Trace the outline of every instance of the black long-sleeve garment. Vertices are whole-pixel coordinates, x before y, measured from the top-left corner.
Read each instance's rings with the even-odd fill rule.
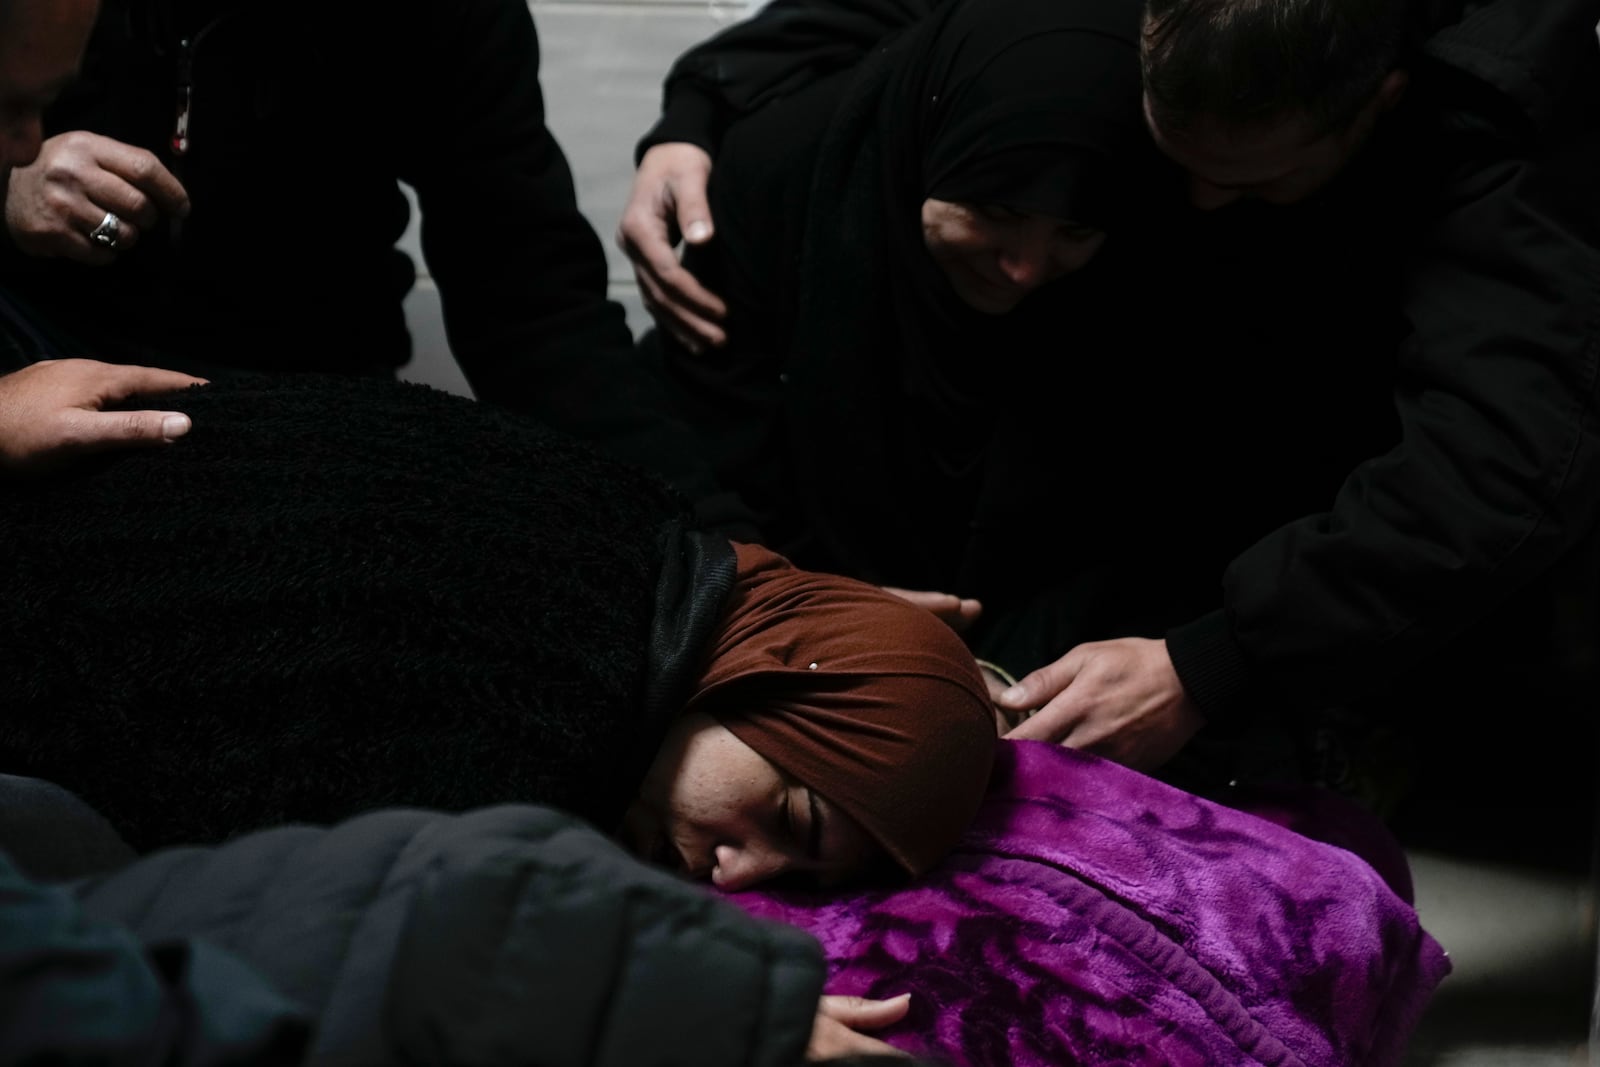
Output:
[[[1131,382],[1142,398],[1129,412],[1167,440],[1146,465],[1171,493],[1169,538],[1181,546],[1186,531],[1211,531],[1254,502],[1248,482],[1276,463],[1296,479],[1300,510],[1256,526],[1210,573],[1212,608],[1170,618],[1164,636],[1187,691],[1214,721],[1261,702],[1326,708],[1379,691],[1592,546],[1600,507],[1600,318],[1600,61],[1594,30],[1600,7],[1594,0],[1436,3],[1409,59],[1411,86],[1399,109],[1381,119],[1378,136],[1321,197],[1289,209],[1243,208],[1179,219],[1145,254],[1138,281],[1155,324],[1129,322],[1129,350],[1143,337],[1149,372]],[[665,116],[638,146],[683,139],[714,149],[728,124],[855,60],[935,5],[889,1],[781,0],[686,53],[668,74]],[[1326,484],[1299,477],[1282,435],[1304,433],[1311,414],[1340,415],[1317,377],[1359,397],[1380,389],[1397,419],[1390,443]],[[1072,413],[1104,416],[1119,396],[1064,397]],[[1037,485],[1036,499],[1070,499],[1071,479]]]

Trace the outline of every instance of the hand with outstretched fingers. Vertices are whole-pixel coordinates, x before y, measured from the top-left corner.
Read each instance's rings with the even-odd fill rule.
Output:
[[[174,410],[104,411],[105,406],[143,394],[164,392],[205,384],[205,380],[174,371],[80,359],[42,361],[0,377],[0,468],[13,472],[38,472],[72,456],[122,447],[150,447],[168,445],[190,431],[190,417]]]

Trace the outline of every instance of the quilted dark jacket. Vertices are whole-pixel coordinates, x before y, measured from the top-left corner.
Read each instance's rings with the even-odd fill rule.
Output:
[[[590,826],[551,809],[511,804],[456,815],[391,808],[327,828],[300,824],[247,835],[219,848],[180,848],[149,855],[110,875],[56,888],[29,882],[0,858],[0,1061],[129,1063],[494,1064],[775,1067],[801,1063],[825,973],[820,949],[807,934],[750,917],[701,888],[636,862]]]

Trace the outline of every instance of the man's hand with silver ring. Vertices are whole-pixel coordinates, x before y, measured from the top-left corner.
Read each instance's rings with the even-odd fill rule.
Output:
[[[121,221],[115,213],[107,212],[102,221],[89,232],[89,239],[102,247],[115,251],[119,248],[119,238],[121,227]]]
[[[5,190],[6,225],[14,245],[28,255],[71,260],[91,266],[106,266],[129,254],[143,238],[172,219],[188,216],[189,202],[185,189],[152,152],[96,134],[76,130],[47,139],[35,163],[13,170]]]

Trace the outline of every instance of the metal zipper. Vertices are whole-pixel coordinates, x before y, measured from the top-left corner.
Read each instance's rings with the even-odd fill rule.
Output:
[[[187,155],[191,145],[190,124],[194,92],[193,79],[193,59],[196,51],[206,36],[218,25],[226,20],[228,15],[224,14],[215,18],[191,36],[180,39],[177,61],[176,115],[169,146],[176,157]]]
[[[174,128],[169,145],[174,155],[181,157],[187,154],[189,147],[189,121],[193,95],[192,68],[193,39],[185,38],[179,42],[180,52],[178,59],[177,92],[177,111]]]

